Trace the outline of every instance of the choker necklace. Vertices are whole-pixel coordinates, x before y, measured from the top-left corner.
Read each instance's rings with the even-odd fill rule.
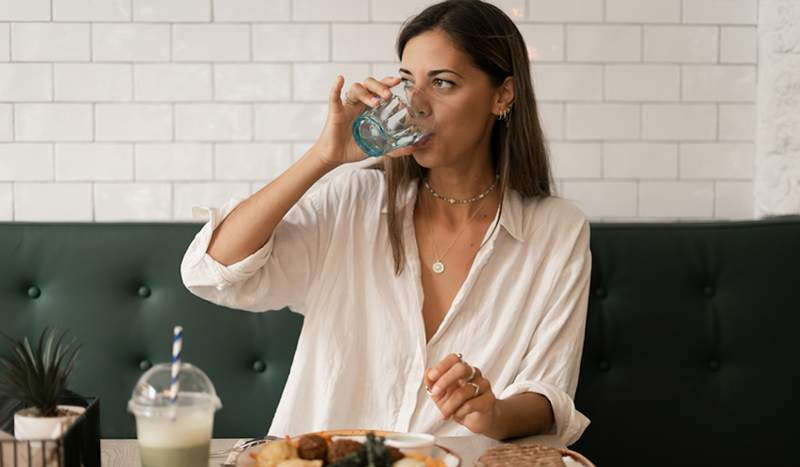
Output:
[[[436,192],[430,185],[427,178],[423,179],[424,187],[430,192],[433,197],[447,202],[451,204],[468,204],[482,200],[486,196],[496,188],[499,182],[499,174],[496,174],[494,182],[485,191],[474,197],[466,199],[459,199],[442,195]]]

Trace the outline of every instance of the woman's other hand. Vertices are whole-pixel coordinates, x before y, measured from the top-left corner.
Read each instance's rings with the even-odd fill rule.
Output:
[[[474,433],[485,434],[491,430],[494,424],[497,413],[497,400],[492,390],[490,381],[484,377],[479,369],[470,365],[462,360],[461,356],[457,354],[450,354],[435,366],[425,372],[424,384],[432,399],[437,405],[444,419],[452,419],[464,426]]]

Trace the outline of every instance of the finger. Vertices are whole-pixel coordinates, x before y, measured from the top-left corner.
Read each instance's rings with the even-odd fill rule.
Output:
[[[454,387],[447,390],[447,391],[436,396],[431,395],[432,400],[436,403],[438,408],[441,410],[442,406],[443,406],[444,402],[452,396],[454,391],[459,388]]]
[[[329,98],[329,102],[330,110],[336,111],[340,111],[344,108],[341,100],[341,92],[343,87],[344,81],[344,77],[340,75],[337,75],[336,79],[330,91]]]
[[[462,386],[464,387],[459,387],[452,391],[450,397],[440,403],[440,410],[444,419],[451,417],[465,402],[471,399],[474,394],[474,388],[471,386]]]
[[[386,84],[371,77],[369,77],[362,83],[369,91],[378,96],[384,100],[388,100],[392,97],[392,93],[390,87]]]
[[[374,95],[360,83],[354,83],[349,90],[347,94],[350,100],[355,101],[359,101],[362,103],[371,107],[374,107],[378,105],[380,100],[377,96]]]
[[[479,386],[479,391],[477,397],[475,394],[475,388],[471,385],[466,385],[458,387],[452,394],[449,399],[442,402],[440,409],[444,417],[449,417],[455,414],[463,405],[471,403],[474,405],[474,401],[482,397],[491,392],[488,380],[483,379],[474,383]]]
[[[483,413],[487,412],[490,406],[490,402],[492,398],[490,394],[485,393],[468,400],[460,406],[453,415],[454,419],[459,421],[462,420],[472,413]]]
[[[461,361],[459,357],[455,354],[450,354],[443,359],[435,366],[425,372],[425,383],[426,387],[432,388],[439,378],[442,375],[455,364]]]
[[[454,364],[437,380],[431,388],[432,395],[437,395],[445,390],[452,385],[459,385],[459,380],[464,380],[471,374],[471,367],[467,364],[461,361]]]
[[[381,82],[391,87],[401,82],[401,78],[399,77],[394,77],[390,76],[382,79]]]

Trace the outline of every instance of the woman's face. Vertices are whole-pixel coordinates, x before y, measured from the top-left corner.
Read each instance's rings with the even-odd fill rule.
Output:
[[[424,114],[421,120],[421,126],[433,129],[432,137],[423,145],[415,149],[414,157],[421,166],[429,168],[448,166],[462,162],[466,158],[476,157],[476,152],[485,151],[488,157],[489,140],[494,117],[492,112],[496,89],[492,87],[487,74],[473,65],[469,57],[454,46],[448,35],[440,30],[432,30],[414,37],[406,44],[401,62],[400,76],[405,84],[414,86],[408,91],[415,107]]]

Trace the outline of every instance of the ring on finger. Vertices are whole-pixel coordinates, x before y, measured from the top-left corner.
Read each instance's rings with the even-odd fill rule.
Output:
[[[472,399],[473,398],[477,397],[480,393],[480,388],[478,384],[470,382],[469,382],[465,384],[472,386],[474,389],[474,394],[472,395]]]
[[[457,353],[455,354],[459,361],[463,361],[463,357],[462,353]]]
[[[471,382],[475,377],[477,372],[475,367],[471,365],[467,364],[470,368],[470,374],[466,380],[464,381],[467,382]]]

